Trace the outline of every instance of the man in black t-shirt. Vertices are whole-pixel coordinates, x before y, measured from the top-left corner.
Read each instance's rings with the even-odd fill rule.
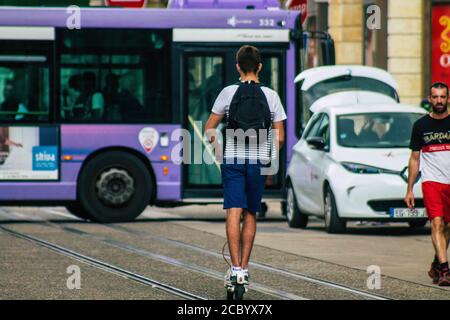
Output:
[[[409,177],[407,194],[404,200],[410,209],[415,205],[414,200],[413,187],[420,170],[422,178],[422,189],[424,202],[432,228],[432,239],[436,254],[428,275],[433,279],[433,283],[443,286],[450,286],[450,276],[447,253],[448,244],[450,239],[450,120],[447,106],[449,95],[448,85],[442,83],[436,83],[431,86],[429,100],[432,110],[430,114],[423,117],[416,122],[413,127],[410,146],[412,151],[409,163]]]

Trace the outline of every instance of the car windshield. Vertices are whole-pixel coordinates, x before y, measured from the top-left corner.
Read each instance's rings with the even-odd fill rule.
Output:
[[[363,148],[406,148],[409,146],[412,127],[416,120],[423,116],[423,114],[417,113],[366,113],[362,114],[341,115],[337,117],[337,138],[338,144],[344,147]]]

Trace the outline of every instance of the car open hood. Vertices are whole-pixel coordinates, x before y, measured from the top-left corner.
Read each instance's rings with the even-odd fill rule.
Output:
[[[392,148],[386,149],[353,148],[337,147],[336,151],[332,153],[334,159],[340,162],[348,162],[366,165],[396,171],[401,171],[408,166],[408,162],[411,152],[408,148],[400,148],[396,149]]]
[[[323,81],[344,76],[349,75],[374,79],[385,83],[396,90],[398,86],[392,75],[384,70],[378,68],[356,65],[342,65],[338,66],[334,65],[335,66],[324,66],[308,69],[297,75],[294,81],[296,83],[303,81],[301,88],[304,91],[309,90],[313,86]]]
[[[311,112],[315,113],[322,108],[328,106],[337,106],[341,105],[346,106],[357,105],[361,105],[362,108],[364,104],[397,104],[396,100],[390,97],[383,94],[373,92],[363,91],[347,91],[343,92],[340,92],[324,96],[313,103],[310,108]]]

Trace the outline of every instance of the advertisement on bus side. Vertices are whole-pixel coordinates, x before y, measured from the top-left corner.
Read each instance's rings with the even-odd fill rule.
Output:
[[[57,137],[57,128],[53,127],[0,127],[0,180],[58,180],[59,157]]]

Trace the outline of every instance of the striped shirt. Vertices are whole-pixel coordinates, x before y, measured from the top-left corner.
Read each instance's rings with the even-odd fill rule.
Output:
[[[275,146],[273,142],[273,130],[269,129],[266,135],[265,133],[259,144],[253,143],[246,144],[242,139],[236,141],[233,137],[226,134],[224,156],[225,159],[229,158],[240,159],[258,160],[267,162],[276,157]],[[228,118],[230,104],[239,86],[235,84],[226,87],[221,91],[216,100],[212,109],[212,112],[218,115],[224,115]],[[275,91],[267,87],[262,86],[261,88],[267,99],[271,114],[272,123],[282,121],[286,119],[286,115],[279,97]]]

